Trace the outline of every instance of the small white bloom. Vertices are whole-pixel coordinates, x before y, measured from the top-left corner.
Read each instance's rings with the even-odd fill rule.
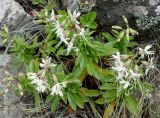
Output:
[[[63,83],[56,83],[51,89],[51,95],[56,95],[63,96],[63,89],[66,88],[66,82],[61,82]]]
[[[122,87],[125,89],[127,89],[129,87],[130,83],[128,81],[122,80],[118,83],[125,85]]]
[[[71,42],[69,42],[69,44],[67,48],[67,56],[73,48],[73,43]]]
[[[27,76],[31,81],[31,84],[35,85],[37,91],[40,92],[45,92],[45,91],[47,88],[47,83],[43,80],[38,77],[36,73],[28,73]]]
[[[34,79],[38,79],[38,77],[36,73],[33,73],[29,72],[28,74],[27,72],[27,77],[32,80]]]
[[[149,61],[148,65],[145,67],[147,67],[145,71],[146,76],[147,75],[149,71],[150,70],[155,68],[155,66],[153,62],[154,58],[151,58]]]
[[[120,52],[116,52],[116,55],[112,55],[115,60],[115,64],[117,65],[122,63],[121,60]]]
[[[152,47],[152,45],[147,45],[144,49],[145,54],[150,55],[152,55],[156,52],[154,51],[149,51]]]
[[[63,41],[67,46],[69,44],[67,40],[69,39],[67,38],[65,38],[64,31],[63,27],[62,29],[60,22],[59,24],[59,21],[55,21],[54,23],[55,27],[54,30],[58,38],[59,37],[62,43]]]
[[[147,45],[144,49],[140,48],[139,49],[139,53],[141,56],[141,58],[144,58],[145,55],[152,55],[156,52],[154,51],[148,51],[151,49],[152,45]]]
[[[49,67],[48,66],[51,62],[51,57],[47,57],[46,61],[45,59],[42,59],[42,63],[40,63],[40,67],[43,68]]]
[[[55,20],[55,13],[53,9],[52,8],[51,16],[50,20],[53,21]]]
[[[5,93],[8,93],[9,89],[7,88],[5,91]]]
[[[135,81],[137,77],[138,78],[139,78],[143,75],[139,73],[135,73],[132,69],[129,70],[130,74],[130,77],[134,79]]]
[[[122,66],[114,66],[116,67],[112,67],[112,69],[118,72],[122,72],[126,71],[126,68]]]
[[[22,92],[20,92],[20,95],[23,96],[25,94]]]
[[[80,32],[79,34],[80,36],[84,36],[85,31],[84,27],[83,27]]]
[[[44,93],[47,88],[46,87],[46,82],[43,81],[45,80],[38,79],[36,80],[32,80],[32,82],[31,83],[35,85],[37,90],[38,91],[43,93],[43,91]]]
[[[128,75],[127,68],[123,65],[126,65],[121,61],[121,57],[120,52],[117,52],[115,56],[114,54],[113,57],[115,60],[115,66],[112,67],[112,69],[116,71],[117,73],[118,71],[118,77],[116,78],[121,78],[129,76]]]
[[[40,63],[40,67],[42,68],[53,67],[58,66],[56,64],[52,63],[51,62],[51,57],[47,57],[46,61],[45,59],[42,59],[42,63]]]
[[[80,16],[80,12],[78,12],[74,11],[73,14],[72,14],[70,10],[66,10],[68,11],[68,15],[70,16],[70,20],[74,23],[79,24],[79,21],[76,19]]]

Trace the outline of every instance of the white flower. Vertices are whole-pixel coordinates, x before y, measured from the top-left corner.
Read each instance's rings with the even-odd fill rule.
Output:
[[[73,43],[71,42],[69,42],[67,49],[67,56],[73,48]]]
[[[51,16],[50,20],[53,21],[55,20],[55,14],[53,9],[52,8]]]
[[[122,66],[114,66],[116,67],[112,67],[112,69],[118,72],[122,72],[126,71],[126,68]]]
[[[56,83],[51,89],[51,95],[56,95],[63,96],[63,90],[66,86],[66,82],[61,82],[63,83]]]
[[[152,55],[156,52],[154,51],[148,51],[151,49],[152,45],[147,45],[144,49],[140,48],[139,49],[139,53],[141,56],[141,58],[144,58],[145,55]]]
[[[40,67],[42,68],[53,67],[58,66],[56,64],[52,63],[51,62],[51,57],[47,57],[47,59],[46,60],[42,59],[42,63],[40,63]]]
[[[76,24],[79,24],[79,21],[76,19],[80,16],[80,12],[78,12],[74,11],[73,14],[72,14],[70,10],[66,10],[68,11],[68,15],[69,15],[71,21]]]
[[[116,71],[117,73],[118,71],[118,75],[117,79],[118,79],[128,76],[127,68],[123,65],[126,65],[121,61],[121,57],[120,52],[117,52],[115,56],[114,54],[113,57],[115,60],[115,66],[112,67],[112,69]]]
[[[55,27],[54,30],[58,38],[59,37],[62,43],[63,41],[67,46],[69,44],[67,40],[69,39],[67,38],[65,38],[64,31],[63,27],[62,29],[60,22],[59,24],[59,21],[55,21],[54,23]]]
[[[34,81],[33,79],[31,83],[35,85],[36,86],[36,90],[43,93],[44,91],[45,93],[46,88],[47,90],[46,83],[44,80],[38,79],[34,79]]]
[[[137,77],[138,78],[139,78],[143,75],[139,73],[135,73],[132,69],[129,70],[130,74],[130,77],[134,79],[135,81]]]
[[[149,61],[149,62],[145,71],[146,76],[147,75],[149,71],[150,70],[155,68],[155,66],[153,62],[154,58],[151,58]]]
[[[128,81],[122,80],[118,83],[125,85],[122,87],[125,89],[127,89],[129,87],[130,83]]]
[[[83,27],[80,32],[79,34],[80,36],[84,36],[85,31],[84,27]]]
[[[120,52],[116,52],[116,55],[112,55],[115,60],[115,64],[117,65],[121,65],[122,61],[121,60]]]
[[[27,77],[31,80],[31,84],[35,85],[37,91],[40,92],[45,92],[45,91],[47,88],[47,83],[43,80],[38,77],[36,73],[27,73]]]
[[[32,80],[34,79],[38,79],[38,77],[36,73],[27,73],[27,77]]]

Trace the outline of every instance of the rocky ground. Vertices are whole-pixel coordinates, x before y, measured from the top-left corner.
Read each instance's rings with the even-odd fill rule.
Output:
[[[100,25],[106,26],[110,26],[114,24],[119,25],[123,25],[123,24],[121,19],[124,14],[128,19],[132,26],[137,27],[136,23],[136,19],[140,17],[148,16],[152,16],[155,17],[160,15],[160,0],[88,0],[87,4],[85,8],[81,8],[81,10],[86,11],[91,9],[97,12],[97,19]],[[0,57],[0,118],[24,118],[24,110],[25,108],[22,101],[21,102],[20,97],[17,96],[14,91],[10,85],[12,85],[15,83],[7,83],[5,79],[11,74],[14,73],[10,65],[11,65],[12,58],[8,55],[3,55],[3,50],[1,50]],[[10,29],[15,30],[23,26],[28,23],[32,22],[34,16],[32,13],[38,9],[39,9],[39,7],[33,8],[33,6],[30,6],[31,1],[29,0],[17,0],[17,2],[13,0],[1,0],[0,5],[0,28],[5,25],[7,24],[10,28]],[[61,3],[58,8],[66,8],[66,7],[72,10],[76,9],[77,8],[76,4],[82,4],[77,0],[62,0],[58,2]],[[159,93],[160,88],[159,84],[156,84],[157,88],[156,93],[154,93],[154,95],[151,106],[155,104],[155,100],[158,104],[160,103],[159,98],[160,100],[160,91]],[[155,76],[154,82],[155,81],[157,82],[156,83],[160,82],[159,78],[160,76],[158,72]],[[151,36],[147,34],[147,37],[156,38],[159,42],[158,36],[159,38],[158,34],[157,36],[151,34]],[[80,0],[80,2],[84,2],[84,0]],[[155,40],[154,38],[152,42],[156,41]],[[157,61],[159,61],[158,58],[160,57],[157,57]],[[155,107],[154,105],[153,108]]]

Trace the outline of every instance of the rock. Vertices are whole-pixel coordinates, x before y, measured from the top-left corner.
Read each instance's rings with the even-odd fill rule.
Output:
[[[158,5],[160,2],[160,0],[149,0],[149,5],[152,6]]]
[[[124,15],[128,18],[132,19],[134,17],[130,16],[132,15],[128,13],[126,8],[129,8],[127,7],[131,4],[130,3],[124,2],[120,2],[108,0],[104,1],[105,0],[97,0],[96,4],[94,8],[94,11],[96,11],[97,15],[98,22],[103,25],[103,24],[108,25],[121,25],[123,23],[122,16]]]
[[[10,68],[11,70],[10,65],[11,59],[10,55],[5,54],[4,56],[4,54],[0,54],[0,118],[24,118],[22,110],[22,106],[20,102],[20,97],[16,95],[15,90],[16,84],[13,80],[10,73]]]
[[[96,0],[61,0],[62,2],[62,7],[65,8],[69,9],[69,10],[74,11],[77,10],[75,11],[85,12],[93,10],[92,9],[95,5]]]
[[[160,5],[156,7],[158,8],[155,9],[156,16],[157,14],[159,17],[160,13]]]
[[[24,118],[24,115],[23,115],[21,110],[19,109],[21,109],[19,105],[15,105],[13,106],[6,106],[4,107],[0,106],[0,110],[1,108],[0,113],[0,118]]]
[[[146,7],[144,6],[130,6],[128,9],[128,11],[129,13],[134,15],[136,17],[142,17],[148,15],[148,12]]]
[[[23,7],[18,4],[18,3],[13,0],[1,0],[0,5],[0,27],[1,27],[5,24],[9,25],[8,26],[13,28],[13,29],[20,25],[21,24],[25,23],[26,22],[32,18],[24,11]]]
[[[0,54],[0,67],[5,66],[9,63],[11,59],[10,55],[6,54]]]

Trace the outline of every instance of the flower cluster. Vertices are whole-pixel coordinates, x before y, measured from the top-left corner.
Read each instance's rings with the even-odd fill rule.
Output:
[[[150,51],[150,50],[152,46],[153,45],[147,45],[144,49],[140,48],[138,48],[139,50],[139,54],[140,54],[142,59],[144,59],[144,56],[147,55],[147,56],[152,55],[156,52],[154,51]]]
[[[38,92],[42,93],[47,91],[47,89],[51,91],[51,95],[55,95],[54,94],[56,95],[63,96],[63,89],[68,86],[66,86],[67,82],[65,82],[59,83],[57,79],[55,79],[56,77],[53,73],[53,80],[54,80],[56,84],[51,87],[49,85],[47,82],[47,79],[45,78],[45,74],[48,68],[53,67],[57,66],[55,65],[57,64],[51,63],[51,58],[47,57],[46,61],[45,59],[42,59],[42,63],[40,63],[40,67],[43,68],[37,73],[39,74],[31,72],[27,73],[28,80],[29,79],[31,80],[31,84],[33,84]]]
[[[55,32],[57,36],[60,40],[60,41],[59,45],[60,44],[63,42],[67,47],[67,53],[68,55],[73,48],[76,51],[78,51],[78,48],[76,47],[74,47],[74,41],[77,36],[84,36],[85,31],[83,27],[82,29],[79,25],[81,23],[77,20],[80,15],[80,12],[76,12],[75,10],[72,14],[70,10],[67,11],[69,18],[68,20],[67,18],[61,22],[60,21],[60,17],[61,19],[62,15],[55,15],[54,10],[52,10],[50,21],[53,23],[54,27],[54,29],[53,29]],[[72,30],[70,31],[78,30],[78,34],[77,35],[77,31],[75,32],[74,33],[73,37],[69,37],[67,33],[69,33],[66,31],[68,30],[64,28],[65,24],[68,24],[66,23],[73,24],[75,28],[74,30],[73,29],[69,29]]]
[[[128,64],[124,62],[123,61],[121,58],[120,52],[117,52],[115,56],[114,54],[113,57],[115,61],[115,63],[113,67],[112,68],[113,70],[117,72],[117,77],[116,77],[118,82],[122,85],[123,85],[123,88],[126,89],[130,86],[130,80],[127,78],[130,78],[134,80],[137,80],[135,79],[141,77],[141,74],[137,72],[136,72],[130,68]]]
[[[62,82],[60,83],[56,83],[51,89],[51,95],[56,95],[63,96],[63,89],[67,87],[67,85],[66,87],[67,82]]]
[[[35,85],[36,89],[38,92],[42,92],[42,93],[46,91],[47,87],[48,86],[46,81],[39,77],[38,76],[36,73],[27,73],[27,77],[31,80],[31,84]]]
[[[117,52],[116,55],[113,55],[114,61],[115,59],[114,66],[112,68],[116,73],[117,71],[117,76],[116,78],[119,83],[119,84],[123,86],[123,89],[126,89],[132,85],[131,83],[135,83],[137,79],[139,79],[145,75],[147,75],[150,69],[154,69],[155,67],[153,63],[153,59],[155,58],[148,56],[150,55],[152,55],[156,52],[150,50],[152,46],[151,45],[147,45],[144,49],[140,48],[139,49],[139,53],[134,56],[133,57],[128,55],[129,56],[123,55],[121,55],[120,52]],[[145,59],[145,56],[147,56],[147,61],[143,60]]]

